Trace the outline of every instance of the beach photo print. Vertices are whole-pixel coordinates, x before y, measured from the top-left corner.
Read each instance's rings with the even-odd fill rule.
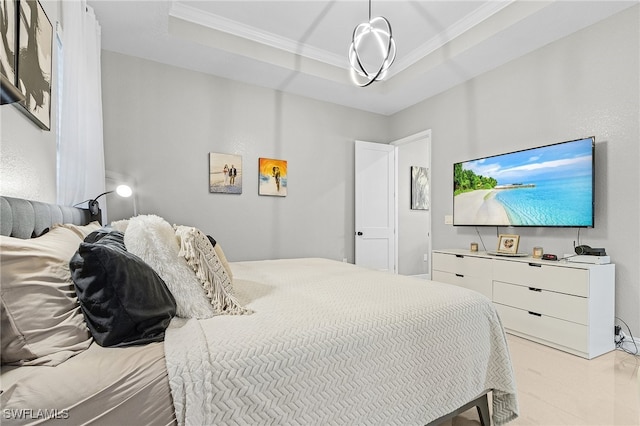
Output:
[[[209,191],[213,193],[242,194],[242,156],[233,154],[213,153],[209,153]]]

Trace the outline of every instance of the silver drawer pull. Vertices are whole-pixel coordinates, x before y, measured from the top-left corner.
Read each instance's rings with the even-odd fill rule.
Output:
[[[529,314],[535,316],[540,317],[543,315],[535,312],[529,311],[528,311]]]
[[[528,287],[529,290],[532,291],[538,292],[542,292],[542,289],[540,289],[532,287]]]

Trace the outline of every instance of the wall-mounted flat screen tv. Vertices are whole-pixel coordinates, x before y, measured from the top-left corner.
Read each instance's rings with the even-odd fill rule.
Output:
[[[453,197],[453,225],[472,226],[563,227],[594,227],[594,171],[595,137],[580,139],[456,163],[453,167],[454,192]]]

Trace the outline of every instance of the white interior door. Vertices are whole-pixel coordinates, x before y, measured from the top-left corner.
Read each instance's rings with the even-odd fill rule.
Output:
[[[396,273],[397,260],[396,249],[397,244],[395,231],[397,226],[396,215],[396,146],[383,144],[355,141],[355,264],[369,268]]]

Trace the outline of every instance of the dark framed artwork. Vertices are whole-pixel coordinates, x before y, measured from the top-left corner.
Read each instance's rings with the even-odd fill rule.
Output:
[[[12,103],[24,99],[17,88],[17,72],[18,46],[18,33],[17,29],[18,15],[18,4],[17,0],[0,0],[0,31],[2,42],[0,46],[0,57],[1,103],[3,104]]]
[[[259,158],[259,195],[279,196],[284,197],[287,195],[287,161],[283,160],[266,158]]]
[[[411,210],[429,210],[429,184],[428,167],[411,166]]]
[[[211,152],[209,155],[209,189],[210,193],[217,193],[238,194],[242,194],[242,156],[234,154],[215,153]]]
[[[19,15],[18,22],[18,38],[19,50],[17,60],[17,87],[25,99],[15,104],[35,123],[44,130],[50,130],[51,116],[51,96],[53,41],[53,27],[39,1],[35,0],[19,0],[18,5]]]
[[[17,50],[18,46],[17,39],[17,29],[16,25],[17,19],[17,0],[0,0],[0,32],[2,36],[2,44],[0,47],[0,73],[10,82],[14,85],[16,84],[16,70]]]

